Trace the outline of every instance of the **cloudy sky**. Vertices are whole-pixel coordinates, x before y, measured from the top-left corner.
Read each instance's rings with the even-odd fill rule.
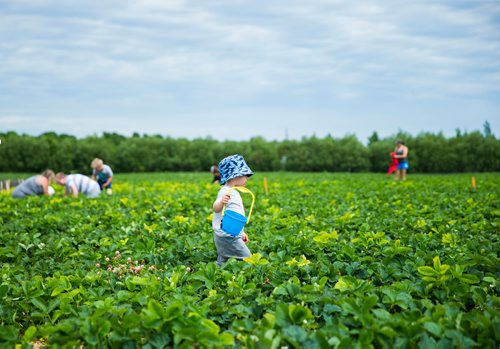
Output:
[[[269,139],[299,138],[312,135],[341,137],[354,133],[363,142],[375,130],[384,138],[401,130],[414,134],[426,131],[453,136],[457,127],[463,131],[482,130],[487,119],[494,133],[500,135],[500,0],[384,0],[362,1],[342,0],[270,1],[228,0],[99,0],[0,0],[0,132],[9,130],[36,135],[48,131],[83,136],[107,131],[129,135],[134,132],[192,138],[210,136],[216,139],[246,139],[259,135]]]

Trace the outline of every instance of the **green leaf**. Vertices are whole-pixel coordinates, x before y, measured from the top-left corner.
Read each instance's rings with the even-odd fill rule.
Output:
[[[65,291],[65,289],[63,288],[54,288],[51,294],[51,296],[54,296],[52,297],[56,296]]]
[[[422,277],[423,280],[427,282],[433,282],[437,281],[437,278],[433,277]]]
[[[179,302],[176,302],[171,304],[165,309],[163,313],[165,323],[166,322],[168,322],[182,315],[183,304]]]
[[[288,306],[284,304],[279,304],[276,309],[275,318],[276,316],[276,321],[277,325],[281,327],[285,327],[291,324],[291,319],[290,321],[288,310]]]
[[[373,296],[364,297],[362,307],[362,311],[365,312],[369,311],[372,308],[376,305],[378,301],[378,297],[375,295],[371,295]]]
[[[488,276],[487,276],[483,278],[483,282],[484,281],[494,286],[496,285],[496,281],[495,278]]]
[[[428,276],[434,276],[438,275],[438,272],[432,268],[427,266],[420,266],[422,267],[418,267],[417,270],[421,275]]]
[[[438,337],[440,337],[442,333],[442,329],[440,325],[434,322],[425,322],[424,324],[424,328],[429,332],[435,336]]]
[[[46,313],[47,311],[47,307],[45,303],[39,299],[37,298],[33,298],[32,297],[31,302],[37,308],[43,312]]]
[[[256,254],[253,254],[249,257],[242,259],[246,262],[256,266],[260,265],[264,265],[269,264],[269,261],[266,259],[261,257],[263,256],[259,253],[254,253]]]
[[[163,318],[164,313],[163,311],[163,307],[159,302],[154,299],[150,299],[148,303],[147,309],[148,309],[150,314],[157,318]]]
[[[398,336],[399,335],[393,328],[386,326],[384,326],[377,331],[380,333],[381,333],[390,338],[394,338]]]
[[[461,279],[459,280],[468,284],[476,284],[480,282],[479,278],[476,275],[472,274],[462,274],[459,279]]]
[[[29,340],[36,334],[37,330],[38,329],[34,326],[30,326],[25,332],[23,338],[24,341],[28,341]]]
[[[444,275],[449,271],[450,267],[449,265],[444,264],[440,266],[440,270],[439,273],[440,275]]]
[[[270,328],[270,329],[274,328],[274,327],[276,323],[276,317],[274,314],[266,313],[263,318],[262,321],[265,328]]]
[[[314,237],[313,238],[314,241],[325,244],[328,243],[332,240],[338,240],[339,238],[338,236],[338,232],[334,230],[330,233],[322,232],[318,235]]]
[[[233,346],[234,344],[234,338],[230,333],[226,332],[224,332],[219,336],[220,344],[222,345],[229,346]]]
[[[18,337],[19,329],[13,326],[0,326],[0,339],[1,339],[6,342],[11,342],[16,341]]]
[[[310,310],[304,307],[299,305],[295,305],[291,304],[290,306],[289,304],[289,312],[290,320],[291,320],[293,324],[302,324],[303,321],[307,319],[312,318],[312,314]]]
[[[338,281],[337,282],[334,286],[335,289],[342,291],[346,291],[354,288],[357,286],[358,280],[355,278],[351,276],[340,276]]]
[[[434,257],[433,262],[435,271],[439,272],[441,269],[441,264],[439,256],[435,256],[437,257]]]
[[[9,286],[5,284],[1,284],[3,285],[0,285],[0,299],[4,298],[7,293],[9,289]]]

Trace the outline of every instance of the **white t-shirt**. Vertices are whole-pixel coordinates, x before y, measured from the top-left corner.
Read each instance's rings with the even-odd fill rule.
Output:
[[[229,194],[230,194],[230,200],[226,205],[225,210],[229,210],[234,211],[240,214],[245,215],[244,207],[240,193],[236,189],[232,189]],[[222,215],[222,209],[221,212],[214,212],[212,220],[212,227],[216,235],[221,236],[227,236],[232,237],[232,235],[226,233],[221,229]],[[219,201],[232,187],[225,185],[221,187],[218,193],[216,201]]]

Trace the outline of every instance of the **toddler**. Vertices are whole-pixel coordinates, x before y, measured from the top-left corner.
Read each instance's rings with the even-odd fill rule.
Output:
[[[212,222],[212,227],[214,231],[214,240],[218,254],[217,265],[220,266],[230,258],[236,258],[240,260],[252,256],[246,244],[249,238],[243,229],[235,236],[227,232],[222,229],[222,211],[225,204],[226,210],[230,210],[245,216],[243,203],[240,194],[236,189],[231,190],[232,187],[239,186],[246,186],[248,178],[254,174],[241,155],[236,154],[222,159],[218,166],[221,178],[220,183],[222,186],[213,205],[214,212]]]

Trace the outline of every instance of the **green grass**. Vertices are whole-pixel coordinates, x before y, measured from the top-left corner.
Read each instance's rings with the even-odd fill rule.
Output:
[[[117,174],[113,185],[114,195],[91,200],[81,197],[75,199],[62,197],[63,188],[58,186],[56,196],[12,199],[8,193],[0,193],[0,256],[1,270],[0,293],[0,341],[9,347],[41,340],[53,346],[122,347],[308,347],[366,348],[467,347],[495,348],[500,342],[500,309],[499,216],[500,175],[493,173],[475,174],[477,189],[471,189],[471,174],[449,175],[410,175],[406,182],[396,182],[382,174],[282,173],[256,173],[247,184],[257,197],[251,223],[246,227],[253,256],[246,262],[231,261],[221,268],[215,267],[216,252],[210,223],[211,207],[219,187],[210,184],[211,176],[206,173],[152,173],[148,174]],[[264,193],[263,178],[268,181],[269,195]]]

